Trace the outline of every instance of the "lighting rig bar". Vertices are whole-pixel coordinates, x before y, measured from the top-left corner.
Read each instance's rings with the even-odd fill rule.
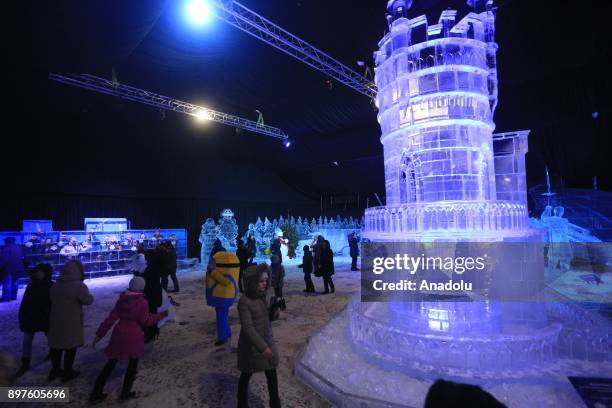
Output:
[[[220,19],[286,53],[318,70],[333,79],[371,98],[375,98],[377,90],[374,83],[322,51],[297,37],[237,2],[232,0],[214,0],[214,13]]]
[[[280,129],[236,116],[167,97],[91,75],[87,74],[63,74],[49,73],[49,79],[86,89],[149,105],[157,108],[181,113],[261,134],[283,140],[288,140],[288,135]]]

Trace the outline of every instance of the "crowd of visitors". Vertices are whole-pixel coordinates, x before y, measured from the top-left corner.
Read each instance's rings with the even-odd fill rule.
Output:
[[[279,244],[272,241],[270,263],[254,264],[255,242],[238,240],[236,254],[227,251],[219,239],[214,243],[206,268],[206,303],[215,308],[217,324],[217,347],[226,344],[232,335],[228,319],[229,309],[238,299],[238,311],[241,327],[238,343],[238,367],[240,374],[237,399],[239,408],[248,406],[248,384],[253,374],[264,371],[267,380],[271,407],[280,407],[276,368],[280,362],[271,324],[286,307],[283,291],[285,273]],[[144,343],[155,341],[160,333],[160,321],[168,316],[168,311],[161,311],[171,279],[174,293],[179,291],[176,250],[169,241],[148,249],[139,244],[128,266],[133,275],[126,290],[122,292],[108,316],[100,323],[93,341],[94,348],[110,331],[110,341],[105,350],[107,360],[95,381],[90,396],[90,402],[103,401],[107,396],[104,390],[107,381],[120,360],[128,361],[120,397],[121,401],[136,397],[131,388],[136,379],[138,363],[144,356]],[[22,361],[14,377],[21,376],[30,370],[33,340],[36,333],[43,333],[47,336],[49,350],[46,360],[52,361],[47,380],[51,383],[59,379],[66,384],[81,374],[75,367],[77,350],[85,344],[83,308],[95,302],[86,284],[83,264],[77,259],[71,259],[64,264],[57,280],[53,282],[51,265],[42,262],[30,270],[30,279],[20,305],[19,324],[23,334]],[[315,292],[311,274],[322,278],[326,293],[334,292],[332,277],[334,270],[333,253],[328,242],[319,235],[310,247],[305,245],[302,265],[307,292]],[[3,280],[3,297],[15,300],[17,292],[16,278],[24,269],[22,248],[9,238],[1,252],[0,264]],[[61,249],[70,248],[64,252],[85,250],[83,244],[70,240]],[[271,286],[275,294],[268,299],[265,294]]]
[[[74,366],[78,348],[85,344],[83,307],[90,305],[95,301],[86,284],[83,265],[78,259],[72,259],[62,265],[58,279],[53,283],[51,264],[41,263],[31,269],[30,278],[19,307],[19,326],[23,334],[21,365],[13,376],[20,377],[30,370],[33,340],[36,333],[46,334],[49,350],[45,360],[51,360],[51,367],[47,379],[51,383],[57,379],[66,384],[81,374]],[[155,340],[159,334],[158,322],[168,316],[168,311],[160,311],[168,285],[169,277],[173,282],[173,291],[178,293],[179,285],[176,275],[176,251],[172,244],[162,243],[153,249],[138,248],[132,260],[130,267],[134,275],[126,291],[121,294],[110,314],[100,325],[93,343],[94,347],[112,328],[110,342],[105,351],[108,360],[95,382],[91,397],[92,401],[101,401],[107,396],[103,392],[105,383],[119,360],[129,360],[121,395],[122,400],[133,398],[135,394],[131,389],[136,377],[138,361],[144,354],[144,343]],[[4,286],[3,292],[10,300],[16,298],[17,288],[15,276],[23,271],[23,252],[13,239],[7,238],[1,253],[0,264]],[[4,279],[7,274],[11,279]]]

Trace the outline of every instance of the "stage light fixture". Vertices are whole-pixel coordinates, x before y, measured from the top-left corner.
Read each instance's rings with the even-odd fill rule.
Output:
[[[212,19],[213,14],[212,5],[210,1],[204,0],[191,0],[186,3],[185,10],[187,18],[191,24],[201,26],[209,23]]]
[[[194,115],[197,120],[202,122],[203,121],[210,121],[213,119],[212,114],[209,110],[205,109],[202,109],[195,112]]]

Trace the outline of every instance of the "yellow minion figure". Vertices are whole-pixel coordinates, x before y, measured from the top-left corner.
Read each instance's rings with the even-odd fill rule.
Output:
[[[236,301],[238,293],[238,282],[240,266],[239,260],[235,254],[225,251],[220,251],[215,254],[207,268],[206,281],[206,294],[207,304],[216,308],[216,316],[218,339],[215,345],[221,345],[227,342],[231,336],[231,331],[228,320],[229,307]]]

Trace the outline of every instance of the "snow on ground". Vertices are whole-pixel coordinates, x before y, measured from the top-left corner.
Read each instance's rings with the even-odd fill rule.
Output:
[[[589,270],[583,270],[574,268],[567,271],[559,273],[551,284],[551,287],[574,301],[583,302],[610,303],[612,300],[612,272],[595,273]],[[594,277],[599,278],[599,281],[589,281],[589,279]]]
[[[214,309],[205,305],[203,268],[199,267],[179,274],[181,292],[172,296],[180,305],[177,309],[177,322],[169,323],[161,329],[160,338],[152,345],[147,345],[145,357],[139,363],[137,378],[133,388],[140,398],[121,405],[127,407],[236,407],[236,396],[239,373],[237,369],[237,345],[240,326],[235,305],[230,312],[232,335],[230,346],[215,347],[216,334]],[[296,260],[287,260],[284,293],[288,307],[272,325],[281,357],[278,371],[280,396],[284,407],[324,407],[329,405],[293,376],[294,361],[310,335],[321,328],[344,308],[352,295],[359,290],[359,272],[350,272],[350,258],[338,257],[336,261],[336,294],[303,294],[304,284],[302,270],[298,269]],[[91,346],[96,329],[112,308],[118,296],[127,286],[130,276],[119,276],[85,281],[95,298],[93,306],[84,307],[86,345],[78,350],[75,368],[81,371],[81,376],[69,383],[71,406],[84,406],[96,377],[106,361],[102,351],[109,336],[94,350]],[[19,302],[0,303],[0,352],[9,354],[18,360],[21,356],[22,334],[19,330],[17,317]],[[62,386],[58,380],[48,384],[46,380],[51,363],[42,361],[47,352],[46,337],[40,333],[35,336],[33,351],[33,369],[18,380],[17,385],[30,386]],[[250,406],[255,407],[268,407],[268,398],[265,377],[262,373],[253,376],[250,387]],[[105,389],[110,395],[99,407],[116,405],[127,363],[118,364]],[[317,292],[323,291],[322,278],[313,278]]]

